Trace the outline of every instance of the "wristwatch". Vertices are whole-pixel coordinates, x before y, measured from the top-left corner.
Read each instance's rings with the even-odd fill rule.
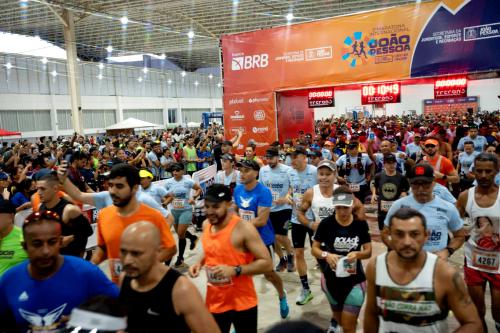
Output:
[[[456,250],[450,247],[446,247],[447,251],[449,252],[449,256],[453,255],[453,254],[455,251]]]
[[[322,251],[321,256],[324,260],[328,255],[328,252],[324,251]]]
[[[443,175],[441,178],[442,180],[446,180],[447,179],[447,175]]]
[[[233,269],[235,269],[235,273],[236,277],[240,276],[242,271],[242,270],[241,266],[237,266]]]

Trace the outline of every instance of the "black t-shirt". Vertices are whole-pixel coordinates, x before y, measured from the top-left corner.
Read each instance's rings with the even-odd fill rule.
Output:
[[[371,242],[367,221],[363,220],[355,220],[350,224],[346,226],[340,225],[336,220],[335,215],[331,215],[321,221],[314,236],[315,241],[322,243],[327,252],[346,257],[348,253],[361,250],[363,244]],[[353,286],[366,280],[361,261],[357,259],[356,266],[356,273],[344,278],[338,278],[335,273],[326,262],[323,258],[319,262],[326,280],[327,288],[337,302],[343,303]]]
[[[217,144],[213,149],[213,154],[217,167],[217,171],[223,170],[222,169],[221,160],[222,152],[221,148],[221,144]]]
[[[379,197],[378,203],[378,207],[379,213],[386,214],[389,209],[382,209],[382,201],[387,202],[397,201],[400,197],[402,192],[409,192],[409,182],[405,176],[398,172],[393,176],[389,176],[383,171],[376,174],[374,180],[374,185],[376,189],[377,194]]]

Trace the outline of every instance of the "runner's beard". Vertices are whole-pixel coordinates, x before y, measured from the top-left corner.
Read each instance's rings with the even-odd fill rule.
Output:
[[[218,214],[212,214],[207,216],[208,219],[210,224],[215,225],[217,225],[221,223],[226,219],[227,215],[227,211],[225,211],[225,213],[221,216],[216,215]],[[213,217],[215,218],[210,218]]]
[[[132,194],[130,194],[130,195],[124,198],[120,198],[116,196],[112,195],[111,196],[113,200],[113,204],[118,207],[124,207],[128,205],[132,199]],[[119,201],[117,202],[114,200],[118,199]]]

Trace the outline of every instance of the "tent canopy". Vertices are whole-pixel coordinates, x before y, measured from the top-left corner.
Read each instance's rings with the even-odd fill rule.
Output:
[[[3,129],[0,128],[0,137],[13,136],[17,136],[21,135],[21,132],[14,132]]]
[[[106,127],[106,130],[132,129],[149,128],[163,128],[163,126],[161,125],[152,123],[137,119],[133,118],[128,118],[124,120],[113,125]]]

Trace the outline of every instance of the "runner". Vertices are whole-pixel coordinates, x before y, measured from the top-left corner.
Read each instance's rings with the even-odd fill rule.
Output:
[[[372,193],[371,202],[372,205],[377,203],[377,214],[379,230],[382,231],[384,226],[384,221],[388,211],[394,201],[398,200],[401,196],[406,196],[409,190],[409,184],[407,178],[396,170],[396,165],[397,161],[395,156],[391,153],[384,155],[383,159],[384,163],[384,168],[381,172],[376,174],[371,189]]]
[[[111,275],[113,282],[117,283],[122,270],[122,266],[119,257],[120,238],[123,231],[128,225],[141,221],[146,220],[156,225],[160,230],[162,242],[161,260],[166,261],[171,259],[176,251],[175,241],[163,216],[156,210],[138,201],[136,194],[138,190],[140,181],[139,172],[136,168],[127,164],[119,164],[112,167],[109,177],[109,192],[113,201],[113,205],[100,210],[98,215],[97,234],[97,247],[91,259],[92,263],[97,265],[108,259]]]
[[[412,208],[417,210],[425,216],[429,235],[424,246],[424,250],[435,253],[442,259],[446,259],[462,246],[465,240],[465,234],[463,226],[463,222],[456,207],[450,203],[433,194],[434,180],[434,171],[428,163],[415,165],[408,174],[408,178],[412,189],[412,194],[402,198],[394,202],[388,212],[384,222],[385,226],[382,235],[382,239],[385,245],[390,248],[390,244],[389,234],[387,229],[392,215],[401,208]],[[449,240],[448,231],[453,234],[453,238]]]
[[[161,206],[166,199],[167,193],[164,187],[153,183],[154,176],[149,170],[143,169],[139,171],[139,175],[141,180],[141,188],[143,192],[149,195]]]
[[[58,197],[57,193],[60,188],[59,181],[55,171],[42,177],[36,182],[37,192],[40,197],[41,204],[38,209],[41,211],[46,210],[50,210],[58,214],[62,219],[62,233],[63,237],[61,249],[61,254],[82,257],[85,252],[88,238],[93,234],[93,230],[88,219],[84,217],[79,207],[70,203],[64,199]]]
[[[364,315],[364,333],[389,332],[407,333],[420,332],[425,333],[448,332],[447,316],[450,309],[461,326],[455,332],[482,332],[481,325],[476,309],[468,293],[460,273],[444,260],[438,260],[437,256],[424,250],[424,245],[429,235],[425,216],[414,209],[408,208],[403,208],[391,214],[388,226],[388,232],[390,236],[390,246],[394,251],[386,252],[370,260],[367,267],[366,274],[368,284],[366,309]]]
[[[207,274],[207,288],[206,303],[210,312],[214,315],[216,322],[223,333],[228,333],[232,323],[237,333],[255,333],[257,329],[257,297],[252,276],[272,271],[272,260],[258,232],[252,223],[242,222],[239,216],[229,212],[232,198],[230,188],[220,184],[215,184],[207,190],[205,197],[205,204],[207,219],[204,223],[202,236],[203,254],[198,263],[190,267],[189,272],[192,277],[197,277],[204,266]]]
[[[421,161],[417,161],[417,163],[426,162],[430,164],[433,168],[436,181],[441,185],[446,186],[450,183],[458,183],[460,179],[456,170],[453,166],[452,162],[447,158],[443,156],[438,153],[439,142],[435,139],[430,138],[425,141],[424,155]]]
[[[19,227],[14,225],[14,217],[16,213],[16,210],[14,206],[11,202],[5,200],[0,202],[0,277],[9,269],[27,259],[27,255],[22,246],[23,238],[22,231]]]
[[[201,296],[196,288],[188,279],[178,272],[160,262],[161,240],[158,228],[149,222],[138,222],[126,227],[121,237],[120,256],[125,274],[122,280],[120,294],[120,302],[128,311],[128,322],[127,333],[151,333],[158,332],[167,327],[169,331],[178,333],[189,332],[220,332],[214,319],[205,306]]]
[[[339,175],[339,183],[347,184],[356,197],[363,203],[369,193],[369,183],[373,166],[372,161],[367,154],[360,153],[358,150],[358,144],[347,144],[347,154],[340,156],[336,163]]]
[[[319,222],[312,247],[312,255],[319,260],[322,271],[321,286],[330,304],[333,315],[330,326],[327,332],[340,332],[340,327],[344,333],[354,333],[356,329],[357,319],[363,303],[366,286],[364,272],[360,260],[370,258],[372,249],[370,236],[366,220],[356,220],[353,213],[354,197],[345,185],[335,190],[331,199],[335,212]]]
[[[188,137],[186,143],[185,147],[183,149],[183,158],[186,163],[186,171],[191,177],[193,173],[197,171],[196,164],[198,160],[196,149],[194,146],[194,138],[192,137]]]
[[[468,215],[472,223],[472,227],[469,238],[465,245],[465,254],[464,277],[471,297],[478,310],[485,333],[487,329],[485,319],[485,296],[486,284],[489,284],[491,295],[492,316],[495,322],[496,329],[500,332],[500,200],[499,186],[493,182],[499,166],[498,158],[494,155],[487,153],[481,153],[475,158],[473,172],[478,184],[460,194],[457,203],[457,207],[462,216]]]
[[[200,196],[202,190],[199,185],[189,178],[184,176],[184,166],[180,163],[173,165],[172,168],[173,177],[165,181],[164,185],[167,192],[167,199],[165,200],[165,204],[171,204],[171,210],[174,220],[174,227],[179,239],[179,251],[177,259],[175,263],[175,267],[180,268],[184,268],[188,266],[184,263],[184,255],[186,244],[186,238],[190,239],[190,250],[194,249],[199,239],[188,231],[188,227],[191,225],[193,217],[193,210],[194,200]],[[194,190],[193,198],[190,198],[191,190]]]
[[[272,251],[275,241],[275,235],[269,217],[273,199],[271,190],[257,181],[260,169],[258,162],[254,160],[242,160],[235,165],[239,168],[241,184],[236,186],[233,195],[235,204],[237,208],[237,212],[243,221],[247,221],[256,227],[264,243],[272,256]],[[264,273],[265,278],[272,283],[278,293],[279,300],[280,314],[283,319],[287,317],[289,312],[289,308],[282,280],[278,274],[274,271]]]
[[[460,184],[459,182],[460,191],[464,191],[473,186],[474,180],[474,175],[471,167],[476,156],[480,154],[480,152],[474,151],[474,143],[471,141],[466,141],[464,144],[464,151],[459,153],[458,158],[458,162],[457,169],[459,173],[460,177]]]
[[[296,266],[302,287],[301,291],[296,300],[296,305],[304,305],[311,301],[313,297],[309,284],[307,273],[307,264],[305,258],[305,251],[304,251],[306,236],[309,235],[310,242],[312,242],[313,230],[303,225],[298,218],[299,210],[302,204],[302,200],[305,192],[317,184],[317,168],[311,165],[307,164],[307,152],[303,146],[297,146],[291,152],[291,162],[293,169],[290,174],[292,190],[292,196],[289,201],[293,208],[291,221],[292,233],[292,241],[296,258]],[[308,210],[305,217],[309,220],[313,220],[312,212]]]
[[[99,268],[80,258],[72,256],[64,256],[60,254],[61,242],[61,219],[55,212],[43,211],[29,215],[23,225],[23,246],[27,253],[29,259],[7,271],[0,279],[0,329],[9,332],[53,332],[63,329],[65,324],[64,317],[69,315],[72,309],[92,296],[103,295],[118,297],[118,290]]]
[[[474,150],[477,152],[482,152],[484,147],[488,144],[487,140],[484,136],[478,135],[478,126],[475,124],[469,124],[469,132],[468,136],[467,136],[460,138],[457,148],[460,151],[464,151],[465,142],[472,141],[474,146]]]
[[[288,201],[288,197],[291,187],[290,172],[291,168],[279,162],[279,151],[276,149],[267,149],[265,157],[268,164],[259,170],[259,181],[264,185],[271,190],[273,202],[269,217],[271,221],[273,229],[275,233],[276,240],[274,244],[274,250],[279,258],[279,262],[276,267],[276,271],[281,272],[287,269],[289,273],[295,271],[293,248],[290,240],[288,236],[289,225],[292,213],[292,208]],[[282,247],[286,250],[286,255],[282,252]]]
[[[239,171],[235,169],[234,162],[235,164],[235,159],[234,155],[230,154],[224,154],[221,159],[222,170],[217,172],[215,179],[215,183],[224,185],[229,186],[232,192],[236,186],[240,181]]]

